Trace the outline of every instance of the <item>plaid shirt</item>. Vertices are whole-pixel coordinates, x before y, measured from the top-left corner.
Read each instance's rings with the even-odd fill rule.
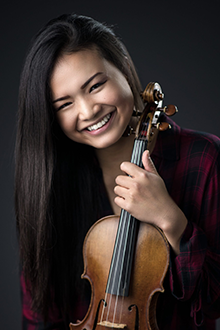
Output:
[[[159,295],[157,306],[157,322],[160,330],[189,330],[198,329],[215,330],[215,318],[220,317],[220,140],[213,135],[182,129],[171,120],[166,118],[171,123],[172,128],[159,134],[152,158],[159,173],[164,180],[169,193],[188,219],[188,224],[183,234],[180,245],[180,254],[176,257],[171,250],[170,261],[170,267],[164,282],[165,293]],[[58,309],[53,305],[53,313],[49,314],[50,323],[46,326],[31,312],[30,305],[31,300],[24,283],[23,277],[21,276],[23,323],[23,330],[65,329]],[[81,302],[78,306],[78,315],[82,315],[87,308]],[[106,202],[106,215],[112,212],[108,202]]]

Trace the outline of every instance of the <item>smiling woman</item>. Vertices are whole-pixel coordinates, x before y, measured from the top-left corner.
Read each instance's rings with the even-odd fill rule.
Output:
[[[57,119],[63,131],[68,137],[74,141],[90,145],[96,148],[105,148],[114,144],[120,139],[130,121],[134,106],[134,98],[130,87],[125,77],[120,70],[102,57],[96,49],[90,49],[71,54],[62,54],[54,68],[51,80],[51,89],[53,102],[57,111]]]
[[[19,116],[16,149],[16,169],[15,202],[21,261],[21,284],[23,311],[23,330],[69,329],[69,322],[77,322],[80,329],[79,319],[83,319],[94,295],[88,282],[80,279],[83,269],[82,248],[84,239],[90,227],[101,217],[113,214],[119,215],[122,209],[141,222],[158,227],[170,248],[170,265],[164,281],[165,292],[159,296],[154,312],[159,329],[170,330],[215,330],[215,318],[220,317],[220,256],[220,197],[219,186],[220,164],[220,140],[214,136],[180,128],[163,113],[163,119],[171,129],[159,134],[150,157],[148,150],[144,150],[141,161],[144,167],[139,167],[130,161],[135,136],[125,134],[127,126],[135,128],[137,124],[137,115],[143,110],[142,89],[131,59],[125,47],[111,29],[91,18],[75,15],[63,15],[49,22],[36,36],[26,59],[21,78],[19,97]],[[116,328],[126,326],[121,319],[112,321],[105,319],[99,326],[92,325],[90,329],[100,329],[101,325]],[[102,238],[103,243],[108,240],[110,233],[106,232]],[[106,260],[105,251],[103,246],[98,250]],[[148,257],[147,250],[142,257],[144,263]],[[92,243],[98,248],[97,240]],[[141,285],[145,291],[145,281]],[[149,280],[147,273],[144,280]]]

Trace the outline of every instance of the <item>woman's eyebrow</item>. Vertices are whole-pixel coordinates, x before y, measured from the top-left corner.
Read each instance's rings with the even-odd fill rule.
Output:
[[[69,98],[69,96],[66,96],[59,98],[53,101],[52,100],[52,104],[56,103],[57,102],[65,100]]]
[[[97,73],[90,77],[81,87],[81,89],[83,89],[98,75],[103,74],[103,72],[97,72]]]
[[[97,76],[101,74],[103,74],[103,72],[98,72],[96,73],[87,80],[81,87],[81,89],[83,89]],[[69,96],[65,96],[60,98],[53,100],[55,101],[52,101],[53,104],[57,102],[65,100],[69,98]]]

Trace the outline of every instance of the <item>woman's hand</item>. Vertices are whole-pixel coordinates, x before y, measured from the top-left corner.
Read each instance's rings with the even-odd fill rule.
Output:
[[[142,161],[145,169],[143,169],[129,162],[123,162],[121,165],[121,170],[127,174],[126,176],[122,175],[117,176],[116,180],[116,184],[114,191],[117,196],[115,199],[116,204],[127,211],[138,220],[153,224],[161,228],[166,236],[170,244],[178,255],[179,253],[179,243],[183,232],[187,224],[187,220],[183,213],[169,195],[164,182],[157,172],[155,167],[149,155],[149,151],[145,151],[143,154]]]

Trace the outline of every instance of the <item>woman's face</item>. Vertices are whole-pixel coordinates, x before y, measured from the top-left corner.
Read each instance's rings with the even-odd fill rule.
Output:
[[[57,119],[64,133],[71,139],[77,142],[90,145],[96,148],[105,148],[114,144],[119,141],[131,118],[134,106],[134,102],[133,95],[126,79],[122,73],[112,64],[100,56],[98,52],[94,49],[90,50],[89,49],[61,56],[55,66],[51,79],[52,101],[57,114]]]

